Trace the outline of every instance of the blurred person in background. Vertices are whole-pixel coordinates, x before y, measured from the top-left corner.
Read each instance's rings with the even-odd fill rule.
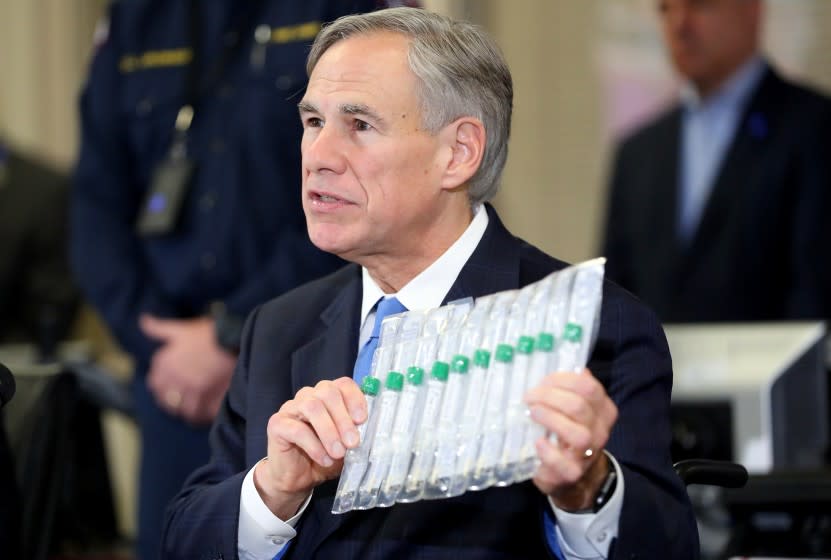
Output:
[[[41,162],[16,152],[0,139],[0,344],[27,343],[36,345],[40,359],[52,359],[58,342],[65,338],[75,319],[79,297],[71,275],[67,255],[67,223],[69,178]]]
[[[81,146],[72,198],[72,264],[82,290],[135,363],[134,394],[142,448],[139,485],[138,556],[145,560],[157,559],[163,511],[188,474],[208,459],[208,429],[229,383],[236,360],[243,318],[255,305],[338,267],[339,260],[316,249],[308,240],[300,198],[300,129],[296,106],[305,85],[304,56],[322,24],[344,14],[375,9],[377,0],[232,0],[205,2],[194,0],[139,0],[111,2],[108,19],[99,26],[98,43],[81,100]]]
[[[673,65],[685,82],[679,103],[623,141],[618,148],[611,178],[603,252],[607,257],[607,275],[643,299],[666,322],[743,321],[830,317],[831,313],[831,181],[831,102],[827,97],[783,78],[759,50],[764,6],[762,0],[658,0],[657,6],[667,47]]]

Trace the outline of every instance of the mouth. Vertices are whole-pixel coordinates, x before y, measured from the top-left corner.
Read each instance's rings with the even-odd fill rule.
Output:
[[[312,190],[307,194],[312,207],[319,209],[332,209],[353,204],[351,202],[330,192]]]

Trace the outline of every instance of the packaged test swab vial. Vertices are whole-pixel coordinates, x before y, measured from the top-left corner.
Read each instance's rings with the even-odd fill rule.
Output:
[[[374,405],[381,385],[380,380],[375,377],[367,375],[362,381],[361,390],[366,399],[367,407],[367,420],[358,426],[359,443],[358,447],[347,450],[344,462],[344,468],[341,474],[333,506],[333,513],[342,513],[353,510],[358,489],[368,464],[369,451],[371,444],[367,437],[367,429],[373,416]]]
[[[368,468],[359,488],[355,509],[369,509],[376,506],[379,491],[388,471],[392,455],[391,435],[399,398],[403,388],[404,376],[401,372],[390,371],[383,389],[380,394],[376,412],[377,416],[369,458]]]

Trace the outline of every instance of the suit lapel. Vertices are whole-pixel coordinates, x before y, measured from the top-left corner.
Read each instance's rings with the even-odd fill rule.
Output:
[[[764,176],[764,163],[767,159],[758,155],[760,150],[764,150],[768,143],[772,121],[775,116],[776,102],[776,87],[780,80],[770,68],[763,78],[738,124],[734,138],[726,154],[689,250],[689,265],[694,265],[694,261],[713,244],[724,238],[723,229],[729,224],[734,208],[744,203],[743,193],[752,191]]]
[[[655,200],[642,202],[652,205],[653,211],[649,213],[648,238],[647,242],[654,255],[650,262],[662,263],[661,267],[666,266],[673,276],[679,265],[682,253],[678,237],[679,223],[678,198],[680,159],[680,142],[682,115],[681,110],[676,110],[670,117],[658,144],[661,156],[656,157],[655,183],[660,187],[650,190]]]
[[[345,376],[351,376],[352,366],[356,360],[361,298],[362,291],[360,269],[355,267],[357,272],[343,287],[340,292],[324,310],[320,317],[320,329],[313,334],[309,342],[295,350],[292,356],[291,374],[294,392],[305,386],[313,386],[321,380],[332,379]]]
[[[507,231],[492,206],[485,204],[488,215],[488,225],[481,240],[449,291],[443,303],[467,297],[475,297],[519,287],[520,255],[520,242]]]

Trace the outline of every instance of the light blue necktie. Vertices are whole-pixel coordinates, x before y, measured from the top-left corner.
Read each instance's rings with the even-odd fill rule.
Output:
[[[378,345],[381,325],[385,317],[406,311],[408,309],[395,298],[383,298],[376,305],[376,312],[375,321],[371,335],[359,352],[355,365],[353,373],[353,377],[359,385],[365,376],[369,374],[371,367],[373,356]],[[290,542],[274,556],[273,560],[281,560],[290,548]]]
[[[373,356],[378,345],[381,325],[385,317],[407,311],[406,307],[394,298],[383,298],[377,303],[375,321],[371,335],[359,352],[355,365],[353,373],[353,378],[359,385],[364,377],[370,373]]]

